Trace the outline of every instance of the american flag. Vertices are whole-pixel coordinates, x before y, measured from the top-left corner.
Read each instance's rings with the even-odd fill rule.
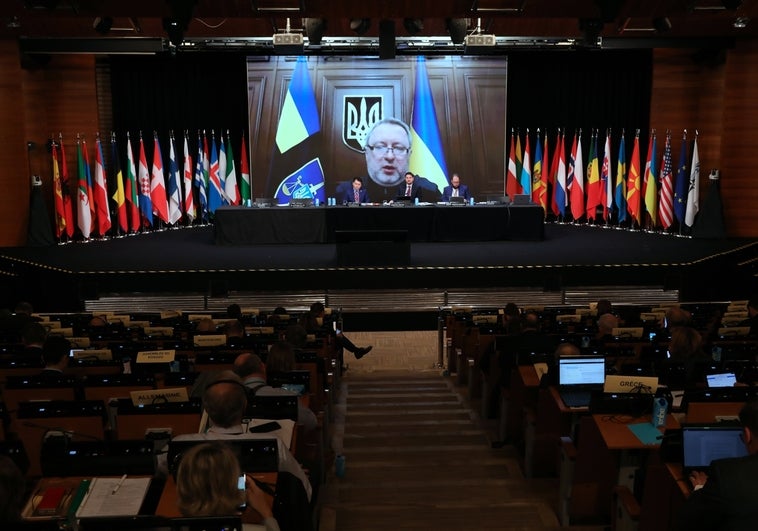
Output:
[[[673,181],[672,168],[671,137],[669,133],[666,138],[662,163],[661,172],[661,183],[659,201],[659,207],[658,207],[661,226],[666,230],[673,224]]]

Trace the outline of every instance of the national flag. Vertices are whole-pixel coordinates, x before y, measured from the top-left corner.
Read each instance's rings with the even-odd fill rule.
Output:
[[[627,203],[626,198],[627,196],[626,183],[625,179],[627,170],[626,168],[625,147],[625,136],[623,132],[622,133],[619,147],[619,151],[617,165],[617,172],[615,186],[615,202],[618,213],[618,223],[626,222],[627,217]]]
[[[680,227],[683,226],[685,218],[689,179],[686,173],[686,161],[687,147],[686,130],[683,136],[678,167],[677,168],[674,189],[674,214],[679,223]]]
[[[224,186],[225,195],[230,205],[240,205],[240,193],[237,180],[236,169],[233,153],[231,138],[228,131],[227,132],[228,155]]]
[[[697,143],[697,135],[693,145],[693,151],[688,191],[685,219],[685,224],[691,228],[694,224],[695,217],[699,210],[699,197],[700,175],[700,167]]]
[[[210,168],[209,179],[209,198],[208,209],[210,213],[215,213],[216,209],[223,205],[223,190],[220,178],[220,168],[219,155],[216,146],[215,134],[214,136],[212,132],[211,141]],[[223,139],[222,141],[222,148],[223,146]]]
[[[611,171],[611,148],[610,131],[607,131],[604,147],[603,160],[601,170],[601,201],[604,221],[608,221],[609,216],[612,211],[613,201],[613,181]]]
[[[641,226],[641,206],[642,202],[641,195],[640,155],[639,142],[639,130],[635,136],[627,181],[627,192],[626,196],[627,202],[627,210],[634,221]]]
[[[577,150],[577,143],[578,133],[575,132],[575,135],[572,144],[567,165],[566,184],[565,191],[566,189],[566,206],[570,205],[572,194],[573,184],[575,177],[576,158]],[[582,211],[583,209],[583,203],[582,205]]]
[[[525,144],[520,176],[520,182],[523,194],[531,196],[532,175],[531,166],[530,149],[529,134],[529,130],[527,129],[525,137]]]
[[[169,171],[169,175],[166,192],[168,196],[168,223],[174,224],[181,219],[182,214],[180,173],[176,155],[175,137],[170,133]]]
[[[69,238],[73,237],[75,229],[75,227],[72,202],[70,192],[70,185],[67,160],[66,159],[64,146],[61,133],[59,136],[60,154],[61,162],[60,166],[61,176],[61,186],[63,197],[63,201],[66,224],[65,229]]]
[[[77,139],[77,146],[78,174],[78,201],[77,206],[78,222],[78,226],[84,238],[88,239],[91,235],[94,216],[92,190],[90,173],[85,141]]]
[[[515,153],[516,149],[515,144],[514,133],[511,129],[511,135],[508,164],[506,180],[506,194],[512,197],[519,193],[520,186],[518,182],[518,176],[516,166],[516,157]]]
[[[252,200],[252,186],[247,149],[247,144],[244,133],[243,134],[241,139],[240,170],[241,175],[240,182],[240,191],[241,201],[246,204],[248,200]]]
[[[196,209],[194,201],[193,186],[193,167],[188,145],[187,132],[184,133],[183,153],[183,179],[184,201],[184,211],[190,223],[196,218]]]
[[[55,222],[56,236],[59,240],[65,232],[66,226],[66,219],[64,201],[61,183],[61,179],[58,162],[58,151],[56,142],[53,139],[52,144],[52,155],[53,177],[54,199]]]
[[[198,130],[198,154],[195,162],[194,179],[193,185],[198,193],[198,203],[199,209],[197,213],[202,222],[206,222],[208,217],[207,184],[204,173],[205,157],[205,151],[204,146],[207,146],[207,143]]]
[[[115,183],[115,192],[112,197],[116,204],[115,214],[118,220],[118,227],[121,233],[127,233],[129,229],[128,223],[126,199],[125,192],[123,174],[120,163],[115,133],[111,134],[111,155],[112,179]]]
[[[139,205],[144,226],[152,226],[153,222],[153,207],[150,194],[151,188],[150,175],[148,169],[144,146],[144,140],[140,134],[139,153],[139,161],[138,174],[140,190]]]
[[[299,57],[296,63],[292,78],[288,86],[277,127],[276,144],[272,159],[272,168],[269,178],[279,182],[273,185],[270,181],[266,188],[272,190],[278,204],[289,204],[291,198],[313,198],[323,202],[326,200],[324,175],[319,156],[321,149],[320,120],[314,91],[309,77],[306,57]]]
[[[426,68],[426,58],[422,55],[418,55],[416,62],[416,72],[415,89],[412,113],[411,128],[412,149],[410,155],[409,170],[416,174],[426,178],[437,186],[440,192],[448,185],[447,176],[447,171],[441,137],[439,128],[431,89]]]
[[[671,143],[671,135],[667,133],[664,147],[664,151],[660,173],[660,181],[661,185],[659,199],[658,210],[660,218],[660,224],[664,229],[668,229],[673,223],[673,187]]]
[[[645,171],[642,194],[645,202],[645,208],[650,218],[651,227],[657,226],[657,179],[655,163],[657,157],[656,148],[657,143],[654,131],[650,136],[647,158],[645,166]]]
[[[586,187],[587,191],[586,208],[586,215],[588,220],[595,219],[597,211],[597,207],[601,205],[601,187],[597,149],[598,137],[597,132],[591,133],[591,140],[589,158],[589,162],[587,168],[587,182]]]
[[[570,194],[570,203],[572,215],[575,221],[581,218],[585,210],[584,183],[584,172],[582,151],[581,144],[581,130],[577,139],[576,151],[574,159],[574,176]]]
[[[226,205],[230,203],[225,191],[225,182],[228,162],[226,152],[226,144],[223,133],[220,134],[219,153],[219,168],[218,172],[219,184],[219,190],[222,202],[221,204]]]
[[[521,140],[520,135],[517,130],[516,136],[515,159],[516,177],[517,184],[516,189],[516,194],[523,194],[523,189],[521,183],[521,179],[523,164],[523,152],[521,146]]]
[[[556,186],[555,201],[561,216],[564,217],[568,203],[567,177],[566,172],[565,149],[565,130],[560,136],[560,143],[558,151],[558,155],[557,172],[555,178]]]
[[[153,208],[153,214],[157,215],[165,223],[169,222],[168,207],[168,203],[166,193],[165,181],[160,144],[157,133],[154,133],[154,151],[152,168],[150,186],[150,196]]]
[[[532,181],[531,185],[533,202],[542,206],[545,213],[547,208],[546,193],[546,178],[547,170],[543,171],[543,158],[542,140],[540,136],[540,131],[538,130],[536,139],[534,163],[532,173]]]
[[[111,220],[108,199],[108,193],[103,160],[101,141],[98,135],[96,142],[96,154],[95,177],[93,195],[97,213],[97,218],[98,232],[103,237],[111,227]]]
[[[133,150],[129,134],[127,132],[127,177],[125,185],[125,194],[128,205],[128,211],[130,223],[130,229],[134,232],[138,231],[140,227],[139,190],[136,173]]]

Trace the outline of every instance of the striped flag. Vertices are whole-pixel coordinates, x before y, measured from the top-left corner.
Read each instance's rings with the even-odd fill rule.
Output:
[[[641,226],[641,192],[640,159],[639,136],[639,129],[635,136],[627,181],[627,209],[634,222]]]
[[[601,201],[604,220],[608,221],[609,215],[612,211],[613,201],[613,181],[611,171],[611,148],[610,131],[608,131],[605,139],[603,159],[601,170]]]
[[[576,149],[574,156],[574,173],[573,182],[571,186],[570,199],[570,204],[572,215],[575,221],[579,220],[584,213],[585,209],[585,203],[584,190],[585,186],[584,179],[584,172],[582,151],[581,144],[581,130],[577,136]]]
[[[96,139],[96,155],[95,178],[93,194],[97,212],[98,233],[103,237],[111,227],[111,220],[108,199],[107,185],[104,167],[101,142],[99,136]]]
[[[60,155],[61,161],[60,167],[61,175],[61,185],[63,197],[64,208],[66,223],[66,233],[70,238],[74,236],[75,227],[72,202],[70,192],[68,166],[65,154],[64,144],[62,138],[62,134],[59,134]]]
[[[685,219],[685,224],[691,228],[694,224],[695,217],[699,210],[699,197],[700,175],[700,167],[697,143],[697,134],[693,146],[693,151],[688,191]]]
[[[514,195],[520,193],[519,189],[518,176],[516,166],[515,143],[514,134],[512,128],[511,133],[508,166],[506,180],[506,194],[512,197]]]
[[[426,68],[426,58],[422,55],[417,57],[415,89],[411,125],[411,133],[412,149],[409,162],[409,170],[416,174],[427,179],[436,185],[440,192],[448,185],[447,176],[447,171],[441,137],[431,90]]]
[[[123,174],[120,163],[115,133],[112,133],[111,138],[112,177],[115,182],[115,192],[112,197],[116,204],[116,208],[115,213],[118,220],[118,226],[120,233],[127,233],[129,229],[128,222],[126,199],[124,184]]]
[[[542,206],[545,213],[547,208],[546,185],[547,170],[543,171],[544,159],[542,144],[539,130],[538,129],[535,150],[535,156],[532,174],[532,201]]]
[[[185,131],[183,147],[183,178],[184,200],[184,211],[190,223],[192,223],[196,217],[196,209],[194,201],[193,186],[193,167],[188,145],[187,133]]]
[[[215,136],[212,131],[211,142],[210,167],[209,178],[209,198],[208,209],[210,213],[215,213],[216,209],[223,205],[223,190],[220,175],[220,164],[219,155],[216,146]],[[222,144],[223,149],[223,139]]]
[[[589,158],[589,162],[587,168],[587,190],[586,215],[588,220],[596,218],[597,207],[601,205],[601,186],[599,170],[599,164],[597,150],[598,136],[596,131],[591,134],[591,140]]]
[[[160,145],[157,133],[154,133],[154,151],[150,185],[150,196],[153,208],[153,214],[157,215],[165,224],[169,221],[168,208],[168,204],[166,192],[164,172]]]
[[[677,166],[676,178],[674,188],[674,210],[675,216],[679,223],[680,227],[684,225],[684,221],[686,213],[686,207],[689,179],[686,173],[686,166],[687,144],[686,131],[684,131],[678,167]]]
[[[241,141],[240,170],[241,175],[240,184],[240,191],[241,201],[244,203],[252,199],[252,186],[247,149],[247,144],[244,133],[243,133]]]
[[[143,221],[143,225],[152,226],[153,222],[153,207],[150,192],[151,189],[150,174],[148,170],[143,138],[140,134],[138,176],[140,189],[139,206]]]
[[[650,137],[644,176],[642,194],[645,204],[646,210],[650,218],[651,226],[655,227],[658,221],[657,216],[657,179],[655,161],[657,157],[656,148],[657,141],[654,131]]]
[[[551,211],[555,216],[564,215],[562,211],[565,207],[565,188],[560,189],[561,199],[558,198],[559,193],[558,170],[561,156],[561,152],[563,148],[563,141],[561,132],[559,128],[556,138],[555,148],[552,162],[551,160],[549,179],[551,186]],[[565,172],[564,174],[562,186],[565,186]],[[564,163],[564,171],[565,169],[565,161]],[[559,208],[559,200],[561,204]]]
[[[521,188],[523,194],[532,196],[531,195],[532,175],[530,145],[529,138],[529,129],[526,129],[524,153],[522,160],[520,179]]]
[[[127,177],[125,185],[125,190],[126,200],[129,204],[128,211],[130,222],[130,229],[134,232],[138,231],[140,227],[139,190],[137,181],[133,150],[129,134],[127,132]]]
[[[207,183],[204,169],[206,161],[205,156],[207,152],[207,141],[204,134],[201,139],[200,131],[198,131],[198,152],[195,164],[194,181],[194,186],[198,193],[198,216],[202,222],[206,222],[208,217],[208,206]]]
[[[89,164],[86,148],[86,141],[77,139],[78,180],[78,200],[77,204],[78,226],[84,238],[88,239],[91,235],[94,216],[94,211]]]
[[[517,130],[516,135],[515,160],[515,166],[516,172],[515,172],[517,184],[516,189],[516,194],[521,194],[523,190],[521,183],[521,177],[523,165],[523,152],[521,148],[521,140],[519,132]]]
[[[60,239],[65,232],[66,228],[66,220],[64,200],[61,182],[61,179],[58,162],[58,151],[56,142],[52,140],[52,155],[53,177],[54,199],[55,225],[56,233],[56,237]]]
[[[180,173],[176,153],[175,139],[173,133],[170,136],[169,171],[169,176],[167,185],[168,203],[168,222],[174,224],[181,219],[182,213]]]
[[[664,147],[664,151],[660,173],[660,181],[661,185],[658,208],[660,219],[660,224],[664,229],[668,229],[673,223],[673,187],[671,143],[671,135],[667,133]]]
[[[627,205],[626,198],[627,194],[625,177],[627,171],[626,167],[625,148],[625,136],[623,132],[622,133],[619,147],[619,151],[617,165],[617,171],[615,187],[615,202],[618,212],[617,218],[618,223],[626,222],[627,217]]]
[[[229,205],[239,205],[240,201],[240,193],[237,180],[236,170],[232,146],[231,138],[227,130],[227,146],[228,155],[225,175],[224,186],[225,195]]]

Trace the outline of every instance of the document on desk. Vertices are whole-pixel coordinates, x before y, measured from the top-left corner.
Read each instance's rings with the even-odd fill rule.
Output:
[[[290,419],[277,419],[276,422],[281,426],[277,429],[263,433],[266,435],[270,435],[279,437],[289,451],[291,444],[296,423]],[[251,419],[248,425],[248,429],[273,422],[269,419]]]
[[[90,485],[88,493],[80,505],[76,514],[76,518],[100,516],[132,516],[138,514],[151,480],[149,477],[122,478],[118,477],[99,477],[93,479]]]
[[[629,424],[628,427],[641,442],[646,445],[660,445],[662,434],[660,430],[652,425],[650,422],[641,422],[643,423]]]

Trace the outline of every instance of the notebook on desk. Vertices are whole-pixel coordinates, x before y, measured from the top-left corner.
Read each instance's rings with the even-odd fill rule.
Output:
[[[692,471],[696,470],[708,472],[711,462],[717,459],[747,456],[747,450],[741,437],[742,428],[736,424],[721,423],[722,424],[686,425],[682,426],[682,464],[685,477]]]
[[[569,357],[561,357],[558,361],[558,390],[561,398],[566,406],[572,408],[589,407],[591,396],[594,391],[602,390],[605,380],[605,359],[601,356],[571,356]]]

